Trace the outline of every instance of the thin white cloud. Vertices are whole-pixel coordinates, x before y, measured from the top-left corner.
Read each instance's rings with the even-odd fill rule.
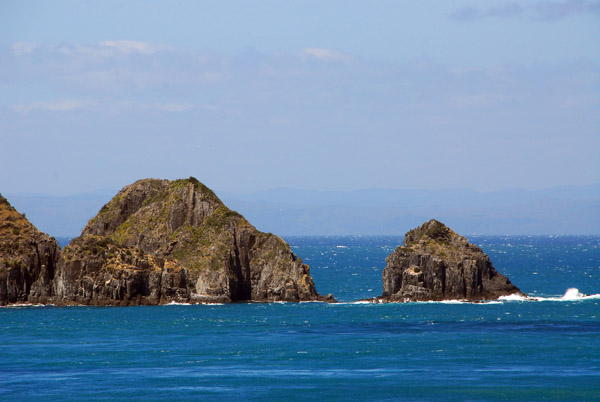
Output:
[[[351,59],[349,55],[339,52],[335,50],[324,48],[305,48],[300,51],[299,56],[301,60],[306,61],[311,59],[315,59],[327,62],[345,62]]]
[[[17,104],[10,107],[15,111],[22,113],[28,113],[34,111],[61,112],[66,112],[81,109],[86,106],[87,102],[78,100],[59,100],[55,101],[37,102],[33,102],[26,104]]]
[[[137,53],[147,55],[151,55],[163,51],[172,49],[168,46],[158,45],[146,42],[129,40],[118,40],[116,41],[104,41],[98,42],[98,45],[102,47],[113,49],[125,54],[130,54]]]
[[[120,54],[129,55],[139,54],[149,56],[166,51],[173,51],[172,47],[147,42],[128,40],[108,40],[99,42],[92,44],[73,44],[51,45],[43,45],[36,43],[23,41],[14,43],[12,46],[13,53],[18,56],[28,55],[38,51],[43,51],[56,54],[60,54],[64,56],[82,56],[102,59],[115,56]]]
[[[21,41],[23,42],[18,42],[13,44],[12,49],[14,53],[18,56],[29,54],[33,53],[40,45],[36,43],[30,42],[25,42]]]
[[[72,100],[58,100],[54,101],[39,101],[12,105],[11,109],[16,112],[25,114],[38,111],[47,112],[66,112],[78,110],[83,110],[96,112],[103,111],[113,114],[118,114],[126,112],[148,110],[173,113],[179,113],[189,111],[193,109],[214,110],[214,106],[207,105],[198,107],[194,104],[181,102],[151,103],[144,103],[119,100],[121,101],[107,100],[102,101]]]

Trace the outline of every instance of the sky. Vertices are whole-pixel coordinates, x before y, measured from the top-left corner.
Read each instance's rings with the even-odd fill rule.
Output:
[[[35,193],[65,195],[120,188],[140,178],[182,178],[193,176],[219,192],[242,193],[278,188],[322,190],[467,188],[484,192],[509,188],[540,189],[563,185],[586,185],[600,182],[600,1],[583,0],[527,1],[354,1],[350,0],[288,1],[6,1],[0,2],[0,193]]]

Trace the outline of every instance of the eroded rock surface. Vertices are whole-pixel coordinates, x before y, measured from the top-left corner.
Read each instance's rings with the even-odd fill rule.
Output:
[[[386,258],[386,266],[383,272],[383,295],[374,301],[383,302],[461,300],[476,301],[496,299],[501,296],[521,293],[519,289],[505,276],[497,272],[486,254],[478,247],[472,244],[439,221],[431,220],[419,227],[410,231],[405,235],[404,246],[400,246]]]
[[[52,271],[43,282],[45,286],[18,299],[32,303],[107,305],[132,305],[147,304],[254,301],[334,301],[333,296],[318,296],[307,265],[294,255],[287,244],[276,235],[259,232],[241,215],[227,208],[212,191],[194,178],[173,181],[152,179],[140,180],[122,189],[85,227],[80,237],[74,239],[62,252],[53,254],[54,262]]]
[[[39,231],[21,214],[14,209],[5,198],[0,195],[0,305],[28,303],[31,297],[38,299],[43,299],[51,296],[52,281],[56,268],[60,249],[55,239]]]

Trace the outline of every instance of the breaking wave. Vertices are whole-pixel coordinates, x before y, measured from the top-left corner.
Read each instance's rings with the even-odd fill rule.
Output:
[[[582,293],[576,288],[569,288],[562,297],[547,297],[527,296],[516,294],[511,295],[507,296],[502,296],[497,300],[504,301],[576,301],[594,299],[600,299],[600,294],[587,295]]]

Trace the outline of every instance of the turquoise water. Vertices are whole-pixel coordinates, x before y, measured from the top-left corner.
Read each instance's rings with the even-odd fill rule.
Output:
[[[496,302],[488,304],[445,303],[418,303],[375,305],[353,303],[358,299],[380,294],[383,260],[401,239],[393,237],[293,237],[285,238],[310,267],[320,293],[333,292],[343,303],[249,304],[112,308],[68,307],[0,308],[0,400],[15,401],[42,400],[89,401],[104,400],[268,400],[493,401],[600,401],[600,298],[576,297],[574,301],[560,298],[572,286],[587,294],[600,294],[600,237],[471,237],[489,254],[497,269],[509,276],[515,284],[538,300]]]

